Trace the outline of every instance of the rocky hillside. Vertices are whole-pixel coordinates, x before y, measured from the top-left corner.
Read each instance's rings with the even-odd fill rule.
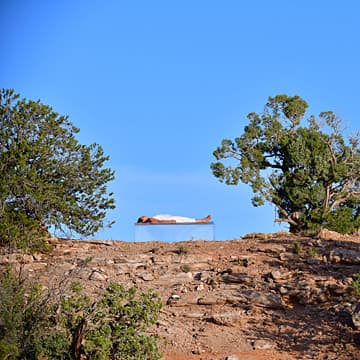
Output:
[[[206,360],[267,359],[360,359],[360,332],[355,307],[359,297],[351,286],[354,274],[360,273],[360,237],[343,236],[325,231],[317,238],[307,238],[295,237],[285,233],[271,234],[250,234],[242,239],[230,241],[193,241],[178,243],[134,243],[119,241],[78,241],[62,239],[51,239],[53,250],[50,254],[21,255],[17,254],[0,256],[0,266],[11,263],[42,283],[48,286],[65,277],[80,279],[88,293],[95,297],[112,279],[129,286],[134,284],[140,289],[153,288],[160,294],[164,304],[156,327],[150,330],[160,335],[162,352],[165,360],[201,359]]]

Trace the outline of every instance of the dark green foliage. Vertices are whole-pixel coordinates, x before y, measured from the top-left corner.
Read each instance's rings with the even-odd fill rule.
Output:
[[[352,202],[348,202],[341,206],[340,206],[335,210],[329,213],[325,220],[325,226],[330,229],[334,230],[341,233],[350,233],[355,231],[360,228],[360,209],[359,205],[355,206]]]
[[[179,255],[183,255],[188,253],[189,250],[188,249],[186,246],[187,245],[180,245],[174,252]]]
[[[135,287],[125,290],[123,286],[117,283],[110,283],[109,287],[105,290],[99,300],[91,304],[88,298],[78,293],[66,299],[62,303],[62,316],[61,320],[65,326],[71,333],[75,333],[82,321],[86,322],[86,328],[84,335],[86,345],[84,351],[87,358],[96,360],[115,359],[120,356],[123,358],[131,360],[150,359],[160,359],[156,343],[156,338],[145,334],[147,327],[156,323],[157,317],[161,307],[161,303],[159,297],[151,291],[137,295]]]
[[[190,265],[186,264],[182,264],[180,267],[181,271],[187,273],[189,273],[191,270]]]
[[[355,273],[353,276],[353,281],[351,285],[351,287],[353,290],[356,296],[360,297],[360,273]]]
[[[99,145],[93,144],[88,146],[79,144],[75,136],[80,130],[72,125],[66,116],[62,116],[53,111],[52,108],[37,101],[21,99],[13,90],[1,89],[0,94],[0,243],[15,246],[34,245],[30,242],[44,237],[48,226],[56,230],[72,231],[85,236],[91,235],[104,226],[105,210],[114,208],[114,201],[111,194],[107,193],[106,184],[114,178],[114,171],[102,167],[108,159]],[[37,238],[32,235],[35,231]]]
[[[300,255],[303,251],[303,250],[299,242],[300,241],[295,240],[293,244],[293,247],[294,253]]]
[[[82,293],[82,288],[79,283],[75,283],[67,294],[57,291],[46,293],[42,291],[38,285],[31,284],[16,276],[10,270],[3,275],[0,284],[0,359],[18,359],[35,360],[41,359],[76,360],[80,359],[105,360],[112,359],[147,360],[156,360],[161,358],[157,345],[157,337],[146,334],[148,327],[156,323],[161,306],[160,297],[152,291],[137,295],[135,288],[125,289],[122,285],[112,282],[96,301],[92,302],[89,297]]]
[[[221,146],[214,151],[214,156],[218,161],[211,165],[213,174],[228,185],[236,185],[240,182],[250,185],[255,195],[252,200],[254,206],[263,205],[266,201],[274,204],[278,212],[278,221],[288,223],[292,232],[314,233],[323,227],[345,233],[353,232],[359,228],[360,221],[359,210],[360,188],[360,156],[358,135],[352,137],[346,142],[340,131],[340,120],[331,112],[322,112],[318,118],[310,115],[307,128],[300,125],[308,105],[304,100],[297,96],[278,95],[273,98],[269,98],[263,114],[252,113],[248,115],[249,122],[241,136],[233,140],[223,139]]]
[[[39,345],[38,341],[44,331],[43,328],[47,322],[49,308],[39,286],[35,284],[28,284],[19,276],[15,276],[11,269],[8,269],[3,275],[0,282],[0,359],[35,359],[35,355]]]

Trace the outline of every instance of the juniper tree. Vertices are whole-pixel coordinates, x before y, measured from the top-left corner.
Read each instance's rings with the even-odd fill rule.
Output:
[[[251,185],[254,195],[252,202],[254,206],[260,206],[267,202],[274,204],[278,215],[277,221],[289,223],[291,232],[300,232],[317,231],[321,226],[345,233],[356,230],[360,224],[360,162],[359,137],[358,133],[346,140],[342,134],[342,123],[333,112],[323,112],[318,116],[310,116],[305,127],[303,119],[308,106],[307,102],[298,96],[278,95],[269,99],[262,114],[252,112],[248,116],[249,123],[245,126],[243,134],[233,140],[224,139],[219,147],[213,153],[217,161],[211,164],[213,174],[228,185],[236,185],[240,182]]]
[[[59,115],[49,106],[37,101],[22,99],[13,90],[1,89],[0,94],[0,243],[7,244],[29,246],[48,226],[60,231],[67,230],[86,236],[92,235],[105,225],[105,216],[108,209],[114,208],[113,194],[108,192],[106,184],[115,178],[112,169],[102,167],[108,159],[100,145],[92,144],[88,146],[80,144],[76,138],[79,129],[70,122],[67,116]]]

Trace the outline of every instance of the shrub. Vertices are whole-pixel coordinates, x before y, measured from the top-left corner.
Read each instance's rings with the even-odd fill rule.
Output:
[[[360,297],[360,273],[357,273],[353,275],[353,281],[351,285],[351,286],[354,291],[356,296]]]
[[[161,358],[157,345],[157,337],[147,334],[148,327],[156,323],[161,306],[161,302],[159,296],[151,290],[139,295],[134,287],[126,289],[120,284],[113,282],[107,287],[96,301],[91,301],[90,297],[84,294],[80,283],[73,283],[66,294],[60,287],[55,291],[45,293],[38,284],[32,284],[19,276],[15,276],[13,271],[9,268],[3,275],[0,282],[0,359],[52,360],[89,359],[95,360],[116,359],[122,358],[132,360],[148,359],[156,360]]]
[[[183,245],[179,245],[177,249],[174,252],[179,255],[183,255],[187,254],[189,250],[188,250],[187,246],[182,244]]]

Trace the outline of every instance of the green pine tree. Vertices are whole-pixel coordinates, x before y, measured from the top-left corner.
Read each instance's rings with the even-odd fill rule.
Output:
[[[103,167],[108,158],[98,144],[83,145],[78,142],[75,135],[80,131],[69,121],[67,116],[61,116],[49,106],[37,101],[22,99],[12,90],[1,88],[0,93],[0,244],[25,247],[34,245],[43,237],[49,227],[56,230],[73,232],[86,236],[91,235],[106,225],[104,221],[107,210],[114,208],[113,194],[108,192],[106,184],[114,178],[114,173],[111,169]]]
[[[263,114],[252,113],[248,115],[249,124],[245,127],[243,134],[233,140],[223,139],[221,146],[214,151],[216,161],[211,166],[214,175],[229,185],[236,185],[240,182],[251,185],[254,194],[253,205],[258,206],[268,202],[274,204],[277,209],[278,217],[277,221],[288,223],[292,232],[315,232],[324,227],[344,233],[348,233],[357,230],[360,224],[360,159],[359,136],[355,135],[346,141],[341,132],[341,121],[331,112],[321,112],[319,117],[309,116],[307,126],[302,126],[302,120],[309,105],[299,96],[278,95],[269,98]]]

